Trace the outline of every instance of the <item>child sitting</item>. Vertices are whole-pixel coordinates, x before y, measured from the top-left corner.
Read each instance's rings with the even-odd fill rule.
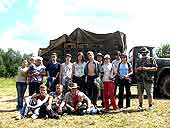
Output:
[[[37,119],[39,117],[40,111],[41,106],[48,101],[49,97],[49,95],[47,93],[47,89],[45,85],[41,85],[40,88],[40,92],[39,94],[35,94],[26,98],[25,99],[25,104],[22,109],[20,113],[16,118],[18,120],[23,118],[27,116],[30,110],[31,112],[32,110],[33,114],[31,117],[33,119]]]
[[[47,113],[50,118],[53,118],[58,119],[59,117],[58,113],[59,114],[63,114],[59,112],[59,108],[64,98],[64,96],[62,92],[63,92],[63,85],[59,84],[58,85],[57,83],[55,92],[52,92],[48,95],[50,95],[49,100],[48,104],[47,102],[47,108],[46,106]]]

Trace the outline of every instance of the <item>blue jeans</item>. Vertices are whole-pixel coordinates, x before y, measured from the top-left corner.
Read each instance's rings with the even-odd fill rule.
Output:
[[[38,94],[39,92],[39,88],[42,83],[35,82],[31,82],[29,85],[29,96],[31,96],[35,93]]]
[[[25,92],[27,88],[27,86],[26,82],[16,82],[17,96],[17,110],[21,110],[23,106],[23,101]]]
[[[25,104],[20,112],[20,114],[24,117],[26,117],[31,110],[33,113],[34,114],[38,116],[39,116],[39,113],[40,107],[33,109],[32,109],[26,106],[28,105]]]
[[[49,92],[53,92],[54,91],[55,93],[55,88],[56,84],[60,83],[56,80],[58,79],[54,79],[53,81],[53,77],[48,77],[47,80],[46,85],[48,89]]]

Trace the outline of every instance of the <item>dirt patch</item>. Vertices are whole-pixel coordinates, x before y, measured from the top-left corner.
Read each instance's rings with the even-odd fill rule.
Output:
[[[16,97],[12,96],[0,96],[0,102],[16,102]]]

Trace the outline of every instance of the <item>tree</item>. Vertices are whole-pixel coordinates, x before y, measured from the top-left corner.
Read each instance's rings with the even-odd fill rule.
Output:
[[[21,65],[22,61],[23,60],[28,58],[26,57],[29,57],[33,54],[25,54],[22,56],[19,51],[14,51],[13,49],[9,48],[6,53],[3,49],[0,49],[0,77],[13,77],[17,74],[17,70],[20,65]]]
[[[168,44],[164,44],[159,47],[156,52],[156,55],[161,58],[170,58],[170,44],[166,43]]]

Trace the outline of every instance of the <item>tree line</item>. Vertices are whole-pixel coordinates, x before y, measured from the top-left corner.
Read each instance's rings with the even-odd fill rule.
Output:
[[[10,48],[7,50],[1,49],[0,47],[0,77],[14,77],[16,76],[18,67],[21,65],[22,61],[22,60],[30,58],[33,54],[23,54],[23,55],[18,51],[16,51],[11,48]],[[159,47],[156,51],[156,55],[161,58],[170,58],[170,44],[168,43],[166,44],[164,44]]]
[[[20,55],[22,54],[18,51],[16,51],[11,48],[10,48],[7,50],[1,49],[0,47],[0,77],[12,77],[16,76],[18,68],[21,64],[23,60],[29,58],[31,56],[33,55],[31,54],[26,54]]]

